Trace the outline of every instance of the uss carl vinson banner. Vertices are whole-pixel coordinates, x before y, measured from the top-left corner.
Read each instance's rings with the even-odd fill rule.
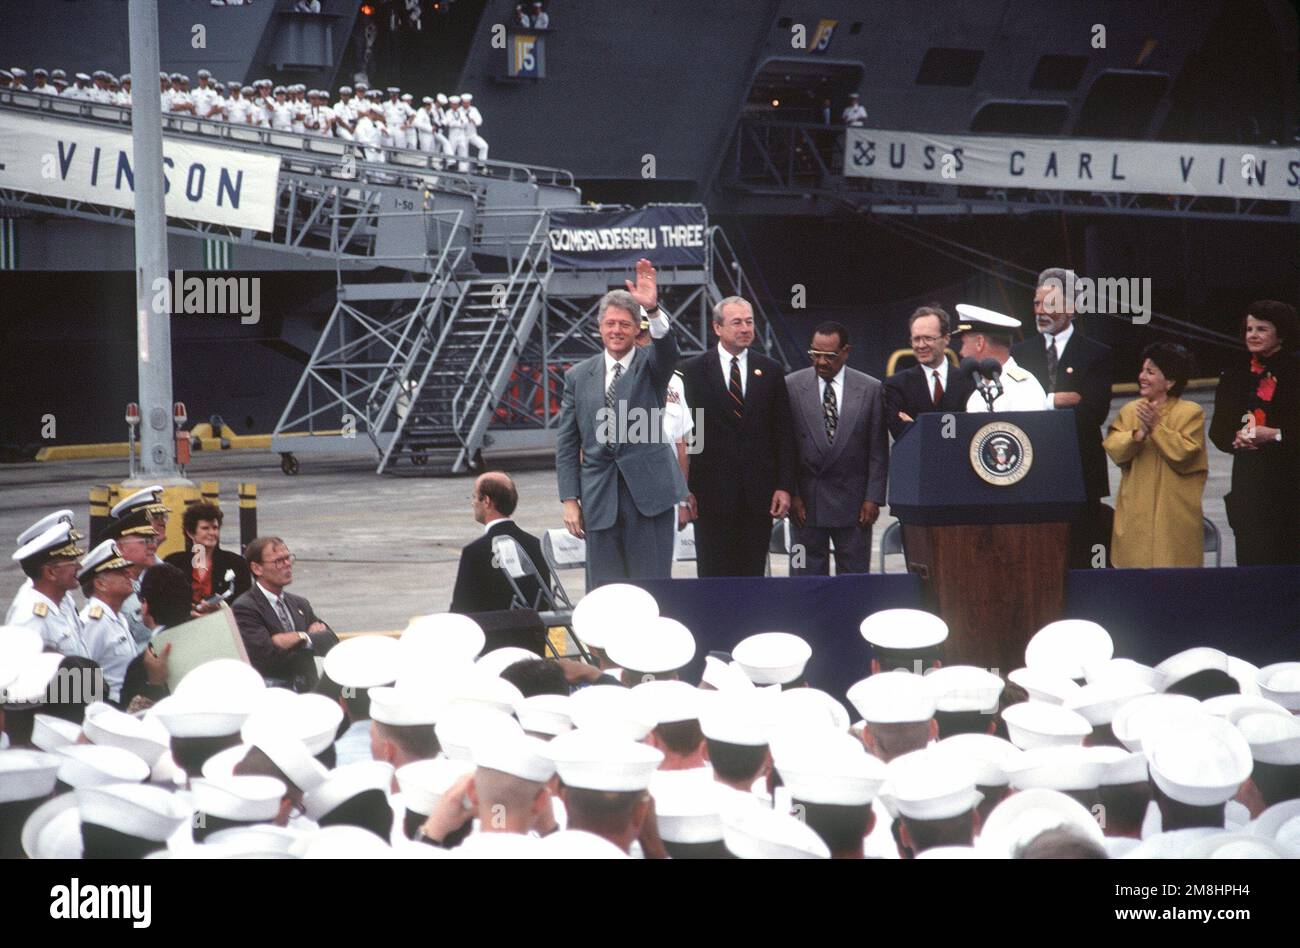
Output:
[[[1236,144],[1211,144],[967,135],[851,128],[846,129],[844,169],[848,176],[930,183],[1049,190],[1093,191],[1249,198],[1300,202],[1300,149]]]
[[[705,237],[707,218],[703,207],[696,205],[660,205],[631,210],[587,211],[551,211],[548,235],[551,246],[551,258],[553,266],[581,269],[630,269],[642,256],[651,259],[657,267],[674,266],[703,266],[705,261]]]
[[[134,178],[131,132],[83,126],[53,118],[37,118],[0,114],[0,188],[134,210]],[[166,212],[169,217],[270,232],[274,226],[276,193],[280,158],[165,136],[163,144]]]

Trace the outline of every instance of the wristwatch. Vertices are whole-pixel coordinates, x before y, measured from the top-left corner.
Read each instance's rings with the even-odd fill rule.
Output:
[[[298,634],[300,641],[309,646],[311,641],[309,635],[305,632],[299,630]]]

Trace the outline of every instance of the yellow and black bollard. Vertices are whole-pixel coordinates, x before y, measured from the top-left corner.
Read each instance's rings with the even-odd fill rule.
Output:
[[[253,483],[238,483],[238,498],[241,542],[241,552],[257,535],[257,486]]]
[[[91,488],[89,492],[89,538],[92,545],[96,544],[110,520],[109,490],[108,486],[97,486]]]

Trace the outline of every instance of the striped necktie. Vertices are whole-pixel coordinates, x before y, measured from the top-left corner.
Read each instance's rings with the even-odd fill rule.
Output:
[[[728,391],[733,402],[732,411],[737,420],[743,418],[744,410],[744,398],[738,357],[733,355],[731,359]]]

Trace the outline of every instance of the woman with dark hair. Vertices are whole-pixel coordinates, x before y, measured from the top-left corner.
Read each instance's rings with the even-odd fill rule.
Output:
[[[187,541],[186,551],[170,554],[165,562],[180,569],[189,578],[192,589],[192,604],[197,615],[215,610],[217,598],[232,602],[251,587],[251,575],[244,557],[220,547],[220,541],[223,513],[217,505],[204,502],[188,505],[184,511],[182,525]]]
[[[1139,398],[1123,406],[1111,426],[1102,446],[1122,472],[1115,512],[1111,556],[1115,567],[1199,567],[1202,563],[1202,516],[1201,499],[1208,472],[1203,409],[1198,404],[1179,398],[1192,372],[1192,360],[1186,349],[1174,343],[1157,343],[1146,348],[1138,378]]]
[[[1269,565],[1300,564],[1300,363],[1295,354],[1298,341],[1296,308],[1282,302],[1266,299],[1251,304],[1240,329],[1250,359],[1239,358],[1220,375],[1209,437],[1219,450],[1233,455],[1231,486],[1225,501],[1229,523],[1235,533],[1237,565]]]

